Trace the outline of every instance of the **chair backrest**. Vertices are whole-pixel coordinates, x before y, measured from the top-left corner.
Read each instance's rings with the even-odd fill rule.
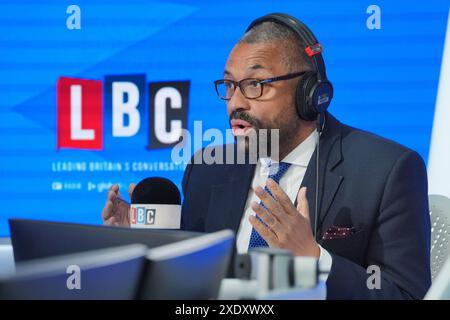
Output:
[[[446,261],[444,265],[439,273],[436,278],[435,278],[431,287],[424,298],[424,300],[450,300],[450,256]]]
[[[431,244],[431,269],[433,282],[435,280],[447,259],[450,255],[450,199],[441,195],[429,195],[429,203],[432,229],[431,231],[432,235]]]

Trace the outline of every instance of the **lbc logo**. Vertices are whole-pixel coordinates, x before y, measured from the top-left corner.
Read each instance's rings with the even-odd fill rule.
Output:
[[[152,225],[155,223],[156,209],[146,209],[145,207],[141,207],[137,206],[138,207],[132,207],[131,210],[131,223],[133,224],[137,224]]]
[[[137,75],[113,75],[105,76],[104,83],[100,80],[91,80],[63,77],[59,78],[57,84],[57,148],[65,148],[102,150],[104,142],[104,132],[117,139],[130,138],[142,133],[147,135],[147,149],[156,149],[174,146],[178,143],[187,124],[187,113],[190,81],[156,82],[146,83],[145,75]],[[148,126],[148,133],[141,132],[144,125]],[[147,119],[144,118],[146,105],[148,105],[148,112]],[[104,116],[109,123],[104,126]]]

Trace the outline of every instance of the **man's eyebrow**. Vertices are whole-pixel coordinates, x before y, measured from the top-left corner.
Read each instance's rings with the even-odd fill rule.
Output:
[[[259,64],[254,64],[256,65],[252,65],[249,67],[247,68],[250,70],[267,69],[265,67]],[[231,76],[232,75],[230,71],[226,70],[224,70],[224,75],[229,76]]]
[[[262,69],[266,69],[265,67],[259,64],[256,64],[251,66],[247,69],[253,70]]]

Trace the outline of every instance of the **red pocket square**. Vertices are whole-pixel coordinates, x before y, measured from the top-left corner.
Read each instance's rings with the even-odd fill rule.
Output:
[[[340,239],[345,238],[355,233],[355,228],[353,227],[340,227],[332,225],[326,232],[325,232],[322,238],[324,240]]]

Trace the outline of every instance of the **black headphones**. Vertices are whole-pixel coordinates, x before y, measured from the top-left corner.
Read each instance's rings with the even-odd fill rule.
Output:
[[[322,47],[310,29],[303,23],[294,17],[281,13],[272,13],[256,19],[249,26],[246,31],[247,32],[255,26],[268,21],[277,23],[287,27],[295,33],[306,44],[305,53],[312,59],[317,71],[311,71],[307,72],[301,77],[296,90],[296,106],[297,112],[300,118],[307,121],[313,121],[317,119],[319,115],[323,115],[326,111],[333,97],[333,86],[326,76],[325,64],[322,55]]]

